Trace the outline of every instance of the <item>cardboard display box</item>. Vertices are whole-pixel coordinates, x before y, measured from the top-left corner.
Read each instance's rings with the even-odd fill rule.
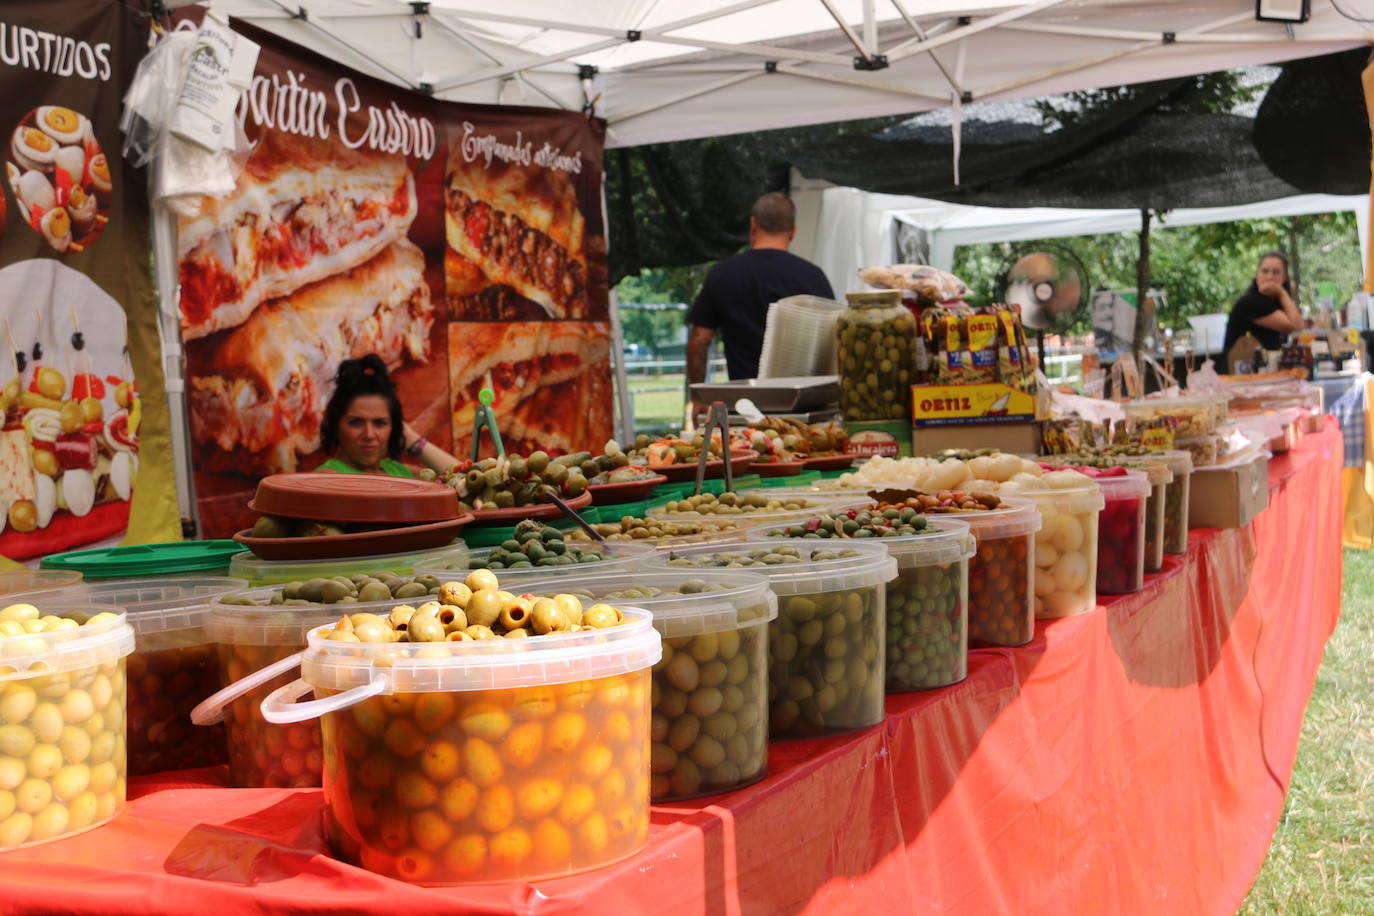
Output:
[[[1268,487],[1267,458],[1262,455],[1248,463],[1231,468],[1194,468],[1189,503],[1189,528],[1237,528],[1245,526],[1268,505]]]
[[[983,423],[918,427],[912,430],[912,453],[919,456],[930,455],[945,449],[974,449],[993,448],[1011,454],[1039,454],[1041,449],[1041,423],[1037,421],[1021,423]]]

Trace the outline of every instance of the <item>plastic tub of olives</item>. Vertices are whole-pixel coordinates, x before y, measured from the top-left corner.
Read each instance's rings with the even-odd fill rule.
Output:
[[[730,570],[676,571],[656,570],[650,573],[548,580],[528,584],[534,593],[568,592],[588,602],[631,603],[650,612],[663,643],[663,657],[653,668],[651,735],[651,800],[663,802],[726,792],[757,781],[766,775],[768,728],[768,623],[777,617],[778,602],[766,577],[752,572]]]
[[[189,717],[191,709],[220,687],[216,649],[203,626],[212,601],[247,587],[246,580],[231,577],[189,576],[172,578],[113,579],[82,582],[57,592],[16,595],[8,601],[61,602],[119,607],[127,611],[126,619],[136,635],[135,650],[126,661],[127,697],[127,765],[129,776],[225,763],[226,748],[222,730],[193,727]]]
[[[514,556],[506,546],[473,550],[469,562],[472,569],[489,568],[496,572],[506,590],[526,590],[525,583],[547,578],[579,575],[628,572],[637,569],[643,560],[656,552],[652,545],[636,542],[605,542],[577,541],[566,543],[565,553],[548,555],[571,559],[566,563],[541,565],[539,558],[531,561],[528,554],[510,564],[487,565],[492,557],[502,555]],[[461,579],[467,574],[438,570],[420,569],[417,574]]]
[[[744,529],[809,517],[814,514],[869,504],[871,500],[863,493],[843,493],[832,495],[810,494],[805,495],[779,494],[777,488],[740,491],[739,493],[705,494],[689,497],[649,510],[649,518],[673,519],[702,517],[731,518]]]
[[[929,689],[956,684],[967,676],[968,644],[968,562],[978,550],[967,523],[954,516],[926,516],[926,529],[917,534],[883,536],[879,539],[897,562],[897,577],[886,584],[886,688],[889,693]],[[750,541],[773,541],[796,529],[795,523],[753,529]],[[852,543],[850,538],[826,539],[833,545]],[[810,535],[806,539],[822,539],[823,535]]]
[[[380,574],[385,572],[397,575],[412,574],[416,569],[465,571],[468,567],[469,550],[461,539],[443,548],[333,560],[306,560],[276,561],[263,559],[249,551],[238,552],[230,560],[229,575],[247,580],[249,586],[254,587],[338,576],[348,577],[363,573]]]
[[[228,751],[230,780],[234,786],[272,788],[320,786],[323,757],[318,721],[279,726],[264,721],[259,710],[259,701],[274,689],[290,681],[294,664],[283,665],[283,661],[303,649],[309,630],[337,620],[343,614],[366,612],[386,614],[400,601],[421,601],[437,593],[444,579],[438,576],[395,576],[381,572],[375,578],[367,574],[264,587],[224,596],[212,604],[205,618],[206,635],[216,644],[221,689],[198,705],[190,716],[197,725],[212,725],[224,720]],[[249,676],[263,670],[270,673],[253,681]],[[460,580],[465,572],[448,576]]]
[[[72,603],[42,595],[31,602],[6,601],[0,613],[0,852],[74,835],[111,820],[124,806],[126,798],[125,705],[125,659],[134,649],[134,633],[119,607]]]
[[[652,576],[657,570],[700,569],[737,569],[764,575],[779,602],[779,617],[769,629],[769,739],[807,738],[862,729],[883,721],[885,676],[885,585],[897,576],[897,563],[878,541],[858,541],[835,544],[806,539],[783,539],[759,548],[749,544],[724,550],[716,546],[686,548],[658,554],[644,562],[642,576]]]

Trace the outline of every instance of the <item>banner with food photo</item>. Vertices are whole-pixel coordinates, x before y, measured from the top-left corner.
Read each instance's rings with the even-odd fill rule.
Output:
[[[491,388],[505,447],[512,452],[599,450],[613,432],[607,250],[600,200],[604,123],[577,113],[517,108],[464,109],[454,105],[443,110],[449,141],[444,181],[445,281],[449,315],[448,340],[454,441],[460,458],[470,456],[475,398],[483,387]]]
[[[0,201],[0,377],[0,404],[5,414],[0,436],[0,556],[15,562],[119,538],[135,544],[181,537],[150,262],[150,234],[146,176],[123,161],[118,123],[122,99],[148,43],[148,17],[114,0],[49,0],[43,3],[7,4],[0,13],[0,130],[4,131],[5,188]]]
[[[193,464],[202,536],[228,536],[254,523],[247,502],[263,475],[312,469],[330,456],[321,453],[321,422],[340,361],[377,352],[389,367],[408,424],[449,451],[467,447],[454,437],[463,416],[471,433],[470,375],[496,388],[498,419],[514,433],[513,448],[544,441],[557,450],[597,447],[611,434],[605,240],[599,198],[604,124],[577,113],[442,103],[374,79],[252,26],[234,21],[233,28],[261,46],[253,80],[237,112],[252,150],[232,195],[204,200],[197,214],[179,221],[180,322],[184,341]]]

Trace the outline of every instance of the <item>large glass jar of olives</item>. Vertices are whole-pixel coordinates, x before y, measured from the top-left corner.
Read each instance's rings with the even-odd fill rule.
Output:
[[[914,381],[916,325],[913,315],[901,303],[900,290],[847,293],[848,308],[838,316],[836,324],[836,351],[841,389],[839,405],[845,419],[852,421],[897,420],[910,418],[909,387]]]

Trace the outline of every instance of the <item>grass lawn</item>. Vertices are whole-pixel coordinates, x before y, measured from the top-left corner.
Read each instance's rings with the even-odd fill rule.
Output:
[[[1346,550],[1344,560],[1343,605],[1341,620],[1330,642],[1306,714],[1292,782],[1270,853],[1240,913],[1246,916],[1271,916],[1275,914],[1374,914],[1374,570],[1374,552]]]
[[[681,429],[685,399],[685,373],[651,376],[629,376],[627,380],[633,401],[636,429],[670,426]],[[646,390],[659,388],[670,389],[665,391]]]

